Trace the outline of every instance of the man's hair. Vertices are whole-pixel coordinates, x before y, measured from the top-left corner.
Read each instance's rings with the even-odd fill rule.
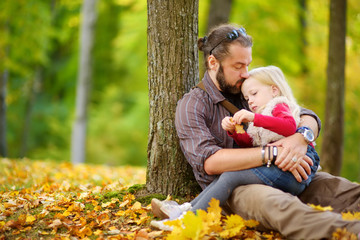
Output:
[[[203,51],[204,55],[204,61],[206,69],[208,69],[208,64],[207,59],[209,55],[213,55],[221,62],[229,53],[229,46],[234,43],[239,43],[243,47],[247,48],[248,47],[252,47],[252,37],[247,34],[244,28],[240,27],[230,24],[222,24],[212,29],[207,36],[198,39],[198,47],[200,51]]]

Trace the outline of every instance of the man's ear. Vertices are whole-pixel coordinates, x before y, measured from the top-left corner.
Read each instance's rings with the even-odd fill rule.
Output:
[[[208,58],[208,64],[210,69],[216,71],[216,70],[218,66],[218,61],[213,55],[209,55]]]

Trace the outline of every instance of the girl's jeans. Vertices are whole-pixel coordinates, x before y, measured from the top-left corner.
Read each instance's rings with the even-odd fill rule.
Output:
[[[300,183],[295,179],[291,172],[287,171],[283,171],[273,164],[269,168],[265,166],[245,170],[229,172],[225,172],[218,177],[191,202],[192,207],[192,211],[196,212],[197,209],[207,210],[208,204],[212,198],[218,199],[220,202],[220,206],[224,206],[224,205],[235,188],[241,185],[256,184],[265,184],[289,193],[296,195],[300,194],[309,184],[317,171],[319,164],[319,157],[314,148],[310,144],[306,155],[312,159],[314,164],[311,167],[311,173],[308,178]]]

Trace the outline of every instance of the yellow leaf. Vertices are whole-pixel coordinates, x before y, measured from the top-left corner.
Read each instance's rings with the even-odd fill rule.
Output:
[[[26,218],[26,223],[29,224],[33,223],[36,219],[35,217],[31,215],[27,215]]]
[[[103,208],[106,208],[112,204],[112,202],[106,202],[108,203],[104,203],[100,206]]]
[[[133,210],[137,210],[141,209],[141,203],[137,201],[138,202],[134,202],[136,203],[130,208]]]
[[[96,236],[100,235],[104,232],[103,231],[99,229],[95,231],[94,234]]]
[[[123,216],[127,213],[125,211],[119,210],[116,214],[115,212],[115,216]]]
[[[108,229],[111,230],[118,230],[118,228],[114,226],[112,226]]]
[[[360,220],[360,212],[356,212],[352,213],[350,212],[346,212],[348,213],[342,213],[342,218],[345,220],[351,220],[349,221],[356,220]]]
[[[202,239],[204,235],[203,231],[202,233],[203,227],[203,222],[201,218],[202,217],[196,216],[193,212],[189,211],[184,215],[183,219],[179,219],[172,221],[167,222],[164,224],[174,226],[174,228],[172,232],[168,235],[167,239],[171,240],[174,239],[180,240],[185,239],[194,239],[192,240]]]
[[[245,223],[246,226],[250,228],[253,228],[257,226],[258,224],[259,226],[259,222],[255,220],[246,220]]]
[[[62,215],[66,217],[70,215],[71,215],[71,211],[70,213],[67,209]]]
[[[323,207],[319,205],[309,204],[308,204],[309,206],[317,210],[322,211],[332,211],[333,209],[331,206]]]
[[[245,227],[245,222],[243,218],[241,216],[237,215],[229,215],[225,221],[226,224],[225,229],[224,231],[220,233],[220,236],[224,238],[230,238],[235,236],[239,234]]]
[[[92,234],[92,230],[89,228],[91,227],[85,226],[81,229],[79,230],[77,234],[83,238],[86,236],[91,236]]]
[[[120,207],[125,207],[129,202],[129,200],[126,200],[122,202],[119,206]]]
[[[45,231],[38,231],[39,234],[44,235],[48,235],[51,234]]]
[[[212,198],[209,203],[209,206],[207,210],[209,216],[210,213],[211,215],[212,216],[214,221],[220,221],[221,217],[221,212],[222,210],[220,206],[219,205],[219,200]]]
[[[235,124],[235,129],[236,133],[241,134],[245,133],[245,132],[244,128],[242,124]],[[230,118],[230,121],[233,122],[233,118]]]

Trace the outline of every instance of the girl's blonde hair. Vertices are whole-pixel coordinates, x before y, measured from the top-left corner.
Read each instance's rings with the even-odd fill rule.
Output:
[[[298,118],[300,114],[300,106],[298,105],[296,100],[289,85],[288,84],[284,75],[280,68],[279,68],[275,66],[268,66],[264,67],[261,67],[253,69],[249,71],[249,78],[252,77],[256,79],[260,82],[267,85],[272,86],[272,85],[276,86],[279,90],[280,96],[282,96],[286,97],[292,106],[289,106],[292,112],[292,115],[296,118]]]

